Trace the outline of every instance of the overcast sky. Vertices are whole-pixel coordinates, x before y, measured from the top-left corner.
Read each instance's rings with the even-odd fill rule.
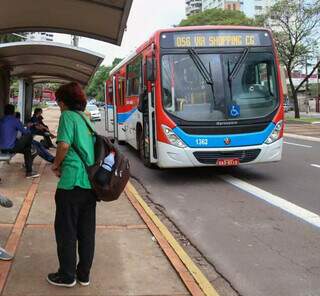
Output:
[[[106,57],[103,64],[110,65],[114,58],[118,57],[122,58],[128,55],[134,49],[145,41],[158,29],[171,27],[180,22],[182,18],[185,18],[185,0],[133,0],[133,3],[127,25],[127,30],[124,35],[121,47],[116,46],[86,38],[81,37],[80,39],[79,46],[101,53]],[[61,34],[56,34],[55,41],[59,42],[70,43],[71,40],[69,36]],[[88,15],[88,20],[91,18]]]

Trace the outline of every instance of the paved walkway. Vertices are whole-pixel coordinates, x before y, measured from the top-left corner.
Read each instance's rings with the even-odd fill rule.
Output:
[[[285,128],[285,133],[294,134],[303,136],[314,137],[320,138],[320,125],[304,123],[286,123]]]
[[[0,188],[0,193],[13,199],[14,207],[10,209],[0,208],[0,244],[15,254],[15,259],[11,262],[0,261],[0,296],[87,295],[189,295],[188,291],[142,219],[130,202],[125,194],[117,201],[112,203],[100,203],[97,207],[97,220],[96,251],[90,287],[83,287],[77,286],[71,289],[55,287],[48,284],[45,279],[47,274],[56,271],[58,266],[53,226],[55,208],[54,201],[54,196],[57,180],[51,171],[50,166],[38,160],[34,164],[41,173],[41,179],[25,180],[21,156],[16,156],[9,165],[5,163],[1,165],[0,174],[2,181]],[[49,124],[57,124],[57,117],[52,116]]]

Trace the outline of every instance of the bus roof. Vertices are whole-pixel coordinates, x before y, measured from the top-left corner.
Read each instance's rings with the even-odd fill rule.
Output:
[[[125,58],[116,66],[110,71],[110,75],[112,75],[117,72],[120,68],[131,60],[136,56],[143,51],[143,49],[150,45],[161,33],[168,32],[189,31],[212,30],[243,30],[266,31],[270,33],[271,33],[271,30],[267,28],[262,27],[244,26],[217,26],[207,25],[205,26],[191,26],[179,27],[175,27],[164,29],[157,30],[149,39],[140,46],[138,47]]]

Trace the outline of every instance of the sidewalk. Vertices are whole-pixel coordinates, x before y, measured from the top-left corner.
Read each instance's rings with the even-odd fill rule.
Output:
[[[45,281],[48,273],[57,271],[58,266],[53,226],[55,209],[54,196],[57,180],[51,171],[50,166],[38,160],[34,163],[41,174],[41,178],[33,181],[24,178],[24,172],[21,166],[23,161],[21,156],[15,156],[9,164],[1,164],[0,174],[2,181],[0,188],[0,193],[13,199],[14,205],[12,209],[0,208],[0,245],[15,253],[15,259],[11,262],[0,261],[0,295],[5,296],[86,295],[189,295],[188,291],[151,233],[125,194],[117,201],[112,203],[98,203],[97,208],[97,219],[96,250],[90,286],[86,287],[77,286],[70,289],[51,286]],[[51,121],[48,121],[50,125],[57,123],[57,117],[53,117]]]
[[[295,135],[311,137],[320,138],[320,125],[313,124],[299,123],[286,123],[285,126],[285,134],[295,134]]]

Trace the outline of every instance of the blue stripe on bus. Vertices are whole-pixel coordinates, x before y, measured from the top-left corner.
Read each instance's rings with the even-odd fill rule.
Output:
[[[135,112],[136,111],[138,110],[136,108],[128,112],[122,113],[118,113],[117,116],[117,120],[118,124],[122,124],[128,120]]]
[[[235,147],[248,146],[259,145],[263,144],[270,135],[273,130],[275,126],[274,123],[270,123],[268,127],[264,130],[260,132],[239,134],[213,135],[190,135],[184,132],[181,128],[177,127],[173,129],[175,133],[188,147],[193,148],[222,148]],[[227,137],[230,138],[231,142],[228,146],[224,142]],[[232,127],[229,128],[232,129]]]

